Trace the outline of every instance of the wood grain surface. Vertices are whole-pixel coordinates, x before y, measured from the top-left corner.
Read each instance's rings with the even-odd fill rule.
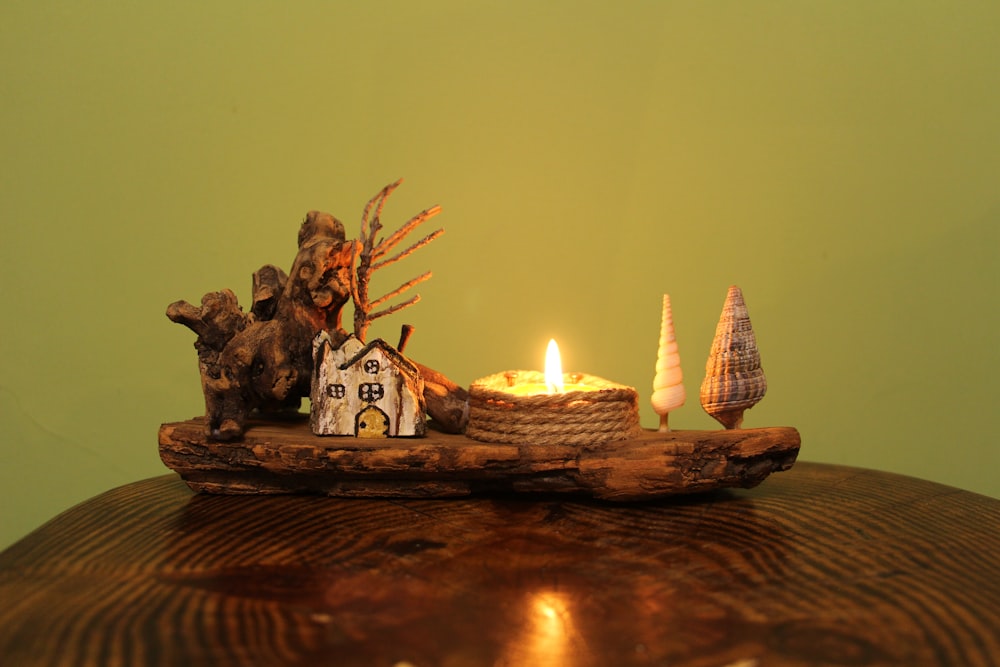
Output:
[[[731,487],[749,488],[758,484],[773,472],[786,470],[794,464],[800,447],[800,434],[792,427],[695,431],[644,431],[635,437],[580,446],[531,443],[507,444],[484,442],[459,435],[431,431],[422,438],[369,438],[315,436],[304,419],[251,423],[240,441],[222,442],[208,440],[203,417],[162,425],[159,432],[159,449],[162,462],[181,476],[194,490],[215,493],[311,493],[349,497],[454,497],[486,492],[577,493],[614,501],[631,501]]]
[[[625,505],[585,499],[494,496],[453,499],[350,499],[313,496],[246,496],[194,494],[174,475],[142,481],[107,492],[62,514],[0,555],[0,665],[70,665],[349,665],[400,667],[524,665],[669,665],[675,667],[768,667],[774,665],[989,666],[1000,660],[1000,501],[921,480],[859,469],[802,462],[757,487]]]

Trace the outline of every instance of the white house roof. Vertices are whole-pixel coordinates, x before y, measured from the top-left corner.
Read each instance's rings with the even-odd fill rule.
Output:
[[[369,342],[359,351],[345,362],[340,365],[340,369],[344,370],[358,362],[367,356],[369,352],[376,348],[378,348],[397,366],[404,372],[409,375],[414,377],[419,376],[419,372],[415,365],[403,356],[400,352],[380,338],[376,338]]]

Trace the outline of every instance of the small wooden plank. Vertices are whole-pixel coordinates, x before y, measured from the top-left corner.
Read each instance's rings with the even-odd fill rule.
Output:
[[[643,432],[638,438],[598,443],[584,447],[485,443],[460,435],[431,432],[420,438],[367,439],[313,436],[305,419],[285,422],[251,422],[241,442],[217,442],[206,439],[204,417],[186,421],[162,424],[159,434],[159,453],[165,465],[178,473],[193,490],[210,493],[251,494],[306,493],[346,497],[453,497],[493,491],[513,491],[527,493],[578,493],[615,501],[631,501],[731,487],[751,488],[774,472],[788,469],[794,464],[801,443],[798,431],[791,427],[701,431]]]

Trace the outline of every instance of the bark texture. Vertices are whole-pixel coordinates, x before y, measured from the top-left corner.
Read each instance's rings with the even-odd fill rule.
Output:
[[[429,433],[425,438],[377,440],[314,436],[304,421],[254,424],[240,443],[216,443],[206,440],[201,419],[162,425],[159,436],[161,459],[195,490],[214,493],[314,493],[333,496],[402,497],[448,497],[497,490],[532,493],[571,492],[617,501],[631,501],[724,488],[755,486],[773,472],[792,467],[801,442],[796,428],[782,427],[742,430],[642,432],[638,437],[583,446],[485,443],[460,435]]]

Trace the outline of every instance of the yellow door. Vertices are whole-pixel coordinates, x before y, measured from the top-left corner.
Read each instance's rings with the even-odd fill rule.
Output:
[[[373,405],[369,405],[362,410],[356,415],[355,426],[355,436],[361,438],[384,438],[389,436],[389,426],[390,422],[387,414],[377,407]]]

